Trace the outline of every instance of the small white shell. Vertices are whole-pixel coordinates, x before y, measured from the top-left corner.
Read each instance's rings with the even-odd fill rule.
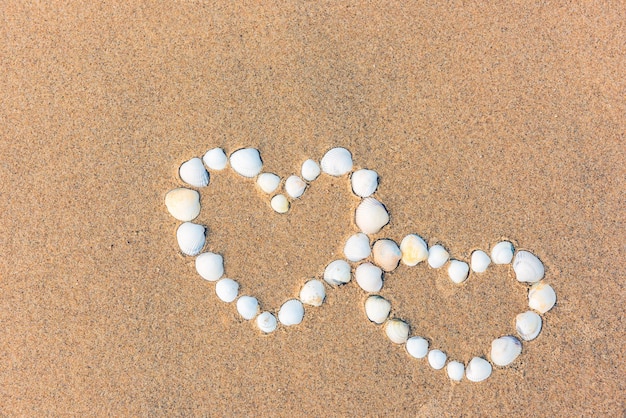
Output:
[[[447,358],[446,354],[440,350],[431,350],[428,354],[428,361],[430,365],[433,369],[438,370],[442,369],[445,365]]]
[[[284,213],[288,212],[290,205],[289,201],[287,200],[286,196],[282,195],[283,194],[278,194],[272,198],[270,204],[273,210],[277,212],[278,213]]]
[[[502,241],[494,246],[491,252],[491,258],[494,264],[501,265],[510,263],[513,257],[514,249],[512,243],[508,241]]]
[[[359,286],[365,291],[369,293],[377,292],[381,289],[383,285],[383,281],[382,277],[383,273],[380,268],[370,263],[363,263],[358,266],[355,271],[355,278]]]
[[[229,303],[233,301],[237,298],[239,286],[237,282],[233,280],[228,278],[220,279],[216,284],[215,290],[219,299],[225,302]]]
[[[368,197],[373,194],[376,190],[378,186],[378,175],[375,171],[366,169],[362,169],[354,172],[351,177],[351,183],[352,189],[355,194],[360,197]]]
[[[328,265],[325,270],[324,275],[324,280],[328,283],[332,285],[340,285],[345,284],[349,282],[351,278],[351,270],[350,266],[346,261],[342,260],[335,260]]]
[[[201,252],[205,244],[206,239],[205,234],[205,227],[201,225],[189,222],[183,222],[177,230],[177,240],[180,248],[183,253],[190,256],[195,256]]]
[[[449,378],[454,381],[461,381],[464,375],[465,369],[464,364],[460,362],[456,361],[450,361],[446,367],[447,373]]]
[[[302,165],[301,174],[304,179],[310,182],[316,179],[320,175],[321,171],[319,166],[313,159],[307,159]]]
[[[333,148],[326,153],[320,162],[321,168],[323,172],[332,176],[341,176],[347,174],[352,170],[353,164],[351,153],[346,148]]]
[[[527,251],[520,251],[516,253],[513,264],[513,268],[516,275],[516,279],[520,282],[535,283],[541,280],[544,276],[545,271],[543,263],[533,254]]]
[[[216,281],[221,278],[224,273],[223,257],[221,255],[210,252],[199,254],[195,262],[196,269],[200,276],[204,279],[210,281]]]
[[[261,172],[263,164],[258,150],[253,148],[245,148],[233,152],[230,157],[230,164],[234,171],[243,176],[249,178],[255,177],[257,175]]]
[[[288,195],[293,198],[299,198],[304,192],[306,188],[306,183],[298,176],[293,175],[288,177],[285,183],[285,190]]]
[[[213,148],[205,153],[203,160],[206,166],[210,169],[218,171],[224,169],[228,163],[228,159],[223,149],[219,148]]]
[[[314,279],[307,282],[305,284],[302,288],[299,296],[301,301],[305,304],[318,307],[322,305],[326,295],[324,286],[322,282]]]
[[[429,254],[427,244],[422,238],[415,234],[409,234],[403,238],[400,245],[400,249],[402,253],[402,262],[408,266],[414,266],[423,261],[427,260]]]
[[[466,370],[466,375],[467,379],[473,382],[480,382],[485,380],[491,375],[492,371],[492,367],[490,363],[486,360],[482,358],[478,357],[474,357],[468,364]]]
[[[386,320],[389,315],[391,308],[391,303],[382,297],[377,295],[373,295],[368,298],[365,303],[365,307],[366,315],[370,321],[378,324],[382,324]]]
[[[438,244],[433,246],[429,249],[428,263],[431,268],[439,268],[443,266],[447,262],[449,258],[449,254],[447,250],[441,245]]]
[[[421,337],[414,336],[408,339],[406,343],[406,349],[409,354],[413,357],[419,359],[426,357],[428,353],[429,341]]]
[[[393,240],[385,239],[380,239],[375,242],[372,249],[373,258],[375,263],[381,267],[384,271],[389,272],[396,269],[402,257],[402,253],[399,247]]]
[[[176,188],[167,193],[165,197],[165,203],[168,210],[171,215],[178,220],[183,221],[190,221],[196,218],[199,214],[201,209],[200,200],[200,196],[198,192],[194,190],[183,188]]]
[[[257,179],[257,184],[262,191],[268,194],[273,193],[278,187],[280,183],[280,177],[273,173],[261,173]]]
[[[542,326],[542,320],[540,316],[536,313],[532,311],[527,311],[516,316],[516,329],[521,338],[526,341],[530,341],[536,338],[539,334],[541,330]]]
[[[450,278],[454,283],[459,284],[463,282],[467,279],[469,272],[469,265],[463,261],[455,260],[451,260],[448,269],[448,274]]]
[[[364,198],[357,208],[355,214],[355,221],[360,230],[367,235],[374,234],[380,231],[389,221],[389,215],[384,205],[375,199],[370,197]]]
[[[302,322],[304,315],[304,309],[303,305],[298,299],[292,299],[285,302],[281,307],[278,313],[278,319],[283,325],[288,326],[300,324]]]
[[[180,166],[179,171],[179,175],[182,180],[187,183],[195,187],[206,187],[209,183],[209,174],[205,168],[200,158],[195,157],[185,162]]]
[[[522,350],[522,343],[516,338],[512,336],[505,336],[494,340],[491,345],[491,352],[490,354],[491,360],[495,365],[502,366],[506,366],[513,362],[520,354]]]
[[[343,250],[346,257],[349,261],[356,262],[360,261],[370,256],[371,252],[370,242],[368,236],[362,233],[358,233],[353,235],[347,240]]]
[[[237,309],[239,313],[244,319],[249,320],[253,319],[257,314],[259,305],[257,299],[253,297],[249,296],[241,296],[237,301]]]
[[[277,325],[277,321],[275,316],[269,312],[265,311],[258,316],[256,320],[257,326],[262,332],[267,333],[271,333],[276,329]]]
[[[471,270],[477,273],[482,273],[486,271],[491,262],[491,260],[487,253],[481,250],[477,250],[472,253],[471,258]]]
[[[535,284],[530,288],[528,296],[529,298],[529,307],[541,313],[546,313],[555,305],[556,301],[556,294],[553,288],[546,283],[540,282]]]
[[[386,334],[390,340],[394,343],[398,344],[402,344],[407,341],[410,329],[407,323],[399,319],[389,319],[385,324],[385,330]]]

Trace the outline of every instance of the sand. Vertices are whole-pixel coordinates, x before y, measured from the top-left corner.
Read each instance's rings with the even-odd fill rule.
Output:
[[[625,413],[624,320],[626,86],[626,14],[622,5],[520,4],[493,7],[460,3],[438,6],[400,2],[305,2],[250,4],[228,2],[181,1],[168,3],[57,3],[29,6],[9,1],[2,6],[0,57],[0,251],[0,414],[7,416],[591,416],[620,416]],[[546,279],[557,291],[558,304],[544,316],[544,329],[512,366],[497,369],[486,382],[451,384],[444,371],[435,371],[387,340],[382,329],[366,321],[362,304],[366,296],[354,283],[329,291],[325,305],[307,309],[303,324],[265,336],[214,295],[214,285],[196,275],[193,258],[180,255],[174,236],[178,223],[165,211],[164,193],[182,184],[176,170],[182,162],[218,146],[230,152],[247,145],[260,149],[267,169],[284,177],[297,171],[306,158],[320,159],[334,145],[351,149],[356,165],[379,171],[379,197],[391,212],[391,222],[378,236],[400,241],[407,233],[419,233],[429,244],[442,243],[456,259],[468,260],[473,249],[489,249],[503,238],[540,256],[546,267]],[[344,178],[317,180],[285,217],[270,212],[268,200],[248,181],[228,171],[212,174],[210,186],[202,191],[203,214],[197,219],[209,227],[207,250],[224,253],[227,276],[240,280],[242,292],[257,295],[265,307],[274,311],[309,278],[319,277],[355,228],[351,214],[357,203]],[[422,265],[389,273],[381,294],[393,301],[394,315],[409,321],[413,331],[461,362],[487,354],[492,338],[514,332],[514,315],[526,309],[526,288],[516,282],[510,267],[498,267],[455,288],[443,272]]]

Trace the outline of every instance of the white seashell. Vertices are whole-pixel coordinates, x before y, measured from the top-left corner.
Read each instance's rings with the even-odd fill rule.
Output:
[[[195,262],[196,269],[200,276],[206,280],[211,281],[216,281],[221,278],[224,273],[223,257],[221,255],[210,252],[199,254]]]
[[[201,209],[200,200],[200,196],[198,192],[194,190],[183,188],[176,188],[167,193],[165,197],[165,203],[168,210],[171,215],[178,220],[183,221],[190,221],[196,218],[199,214]]]
[[[205,153],[203,157],[204,164],[210,169],[219,171],[225,168],[228,162],[228,159],[223,149],[219,148],[213,148]]]
[[[346,242],[344,249],[344,254],[349,261],[356,262],[360,261],[370,256],[371,252],[370,242],[368,236],[362,233],[358,233],[351,236]]]
[[[451,260],[448,269],[448,274],[450,278],[454,283],[459,284],[463,282],[467,279],[469,272],[469,265],[463,261],[455,260]]]
[[[237,298],[239,286],[237,282],[233,280],[228,278],[220,279],[216,284],[215,290],[219,299],[225,302],[229,303],[233,301]]]
[[[300,300],[305,304],[318,307],[322,305],[326,295],[324,286],[322,282],[318,280],[310,280],[303,286],[300,292]]]
[[[261,173],[257,179],[257,184],[262,191],[268,194],[273,193],[278,187],[280,183],[280,177],[275,174],[271,173]]]
[[[488,378],[491,374],[492,368],[491,364],[486,360],[482,358],[478,357],[474,357],[468,364],[466,370],[466,375],[467,379],[473,382],[479,382],[483,381]]]
[[[301,175],[305,180],[310,182],[316,179],[320,175],[321,171],[319,166],[313,159],[308,159],[303,163],[301,171]]]
[[[296,299],[291,299],[284,303],[281,307],[278,313],[278,319],[283,325],[288,326],[300,324],[302,322],[304,315],[304,308],[302,302]]]
[[[383,273],[380,268],[370,263],[363,263],[356,268],[355,273],[355,278],[359,286],[365,291],[370,293],[377,292],[381,289],[383,285],[383,281],[382,277]]]
[[[386,334],[390,340],[394,343],[398,344],[402,344],[407,341],[410,329],[407,323],[399,319],[391,319],[386,322],[385,326],[385,330]]]
[[[194,256],[200,253],[204,247],[206,238],[205,235],[205,227],[201,225],[189,222],[184,222],[177,228],[177,240],[180,248],[183,253],[190,256]]]
[[[521,338],[526,341],[530,341],[536,338],[539,334],[541,330],[542,326],[542,320],[540,316],[536,313],[532,311],[527,311],[516,316],[516,329]]]
[[[326,153],[320,162],[321,168],[323,172],[332,176],[341,176],[347,174],[352,170],[353,164],[351,153],[346,148],[333,148]]]
[[[245,148],[233,152],[230,157],[230,164],[234,171],[243,176],[249,178],[255,177],[261,172],[263,164],[258,150],[253,148]]]
[[[446,367],[447,373],[449,378],[454,381],[461,381],[464,375],[465,369],[464,364],[460,362],[456,361],[450,361]]]
[[[491,262],[491,260],[487,253],[481,250],[477,250],[472,253],[471,258],[471,270],[477,273],[482,273],[486,271]]]
[[[206,187],[209,183],[209,174],[205,168],[200,158],[195,157],[185,162],[180,166],[179,171],[179,175],[182,180],[187,183],[195,187]]]
[[[360,230],[367,235],[378,233],[389,221],[389,215],[384,205],[375,199],[370,197],[364,198],[357,208],[355,214],[355,221]]]
[[[382,324],[386,320],[389,315],[391,308],[391,303],[382,297],[377,295],[368,297],[365,303],[365,307],[366,315],[370,321],[378,324]]]
[[[378,186],[378,175],[375,171],[366,169],[362,169],[354,172],[351,177],[351,183],[352,189],[355,194],[360,197],[368,197],[373,194],[376,190]]]
[[[270,333],[274,331],[277,327],[277,321],[275,316],[269,312],[265,311],[258,316],[256,320],[257,326],[262,332],[266,333]]]
[[[428,248],[426,243],[420,236],[413,234],[409,234],[401,240],[400,248],[402,255],[402,261],[405,265],[414,266],[423,261],[428,260]]]
[[[516,338],[512,336],[505,336],[494,340],[491,345],[491,355],[490,353],[491,360],[495,365],[502,366],[506,366],[513,362],[520,354],[522,350],[522,343]]]
[[[516,279],[520,282],[535,283],[541,280],[544,276],[545,271],[543,263],[533,254],[527,251],[520,251],[516,253],[513,264],[513,268],[516,275]]]
[[[429,249],[428,263],[431,268],[439,268],[443,266],[447,262],[449,258],[449,254],[447,250],[441,245],[438,244],[433,246]]]
[[[530,288],[528,296],[529,298],[529,307],[541,313],[546,313],[555,305],[556,301],[556,294],[553,288],[549,285],[542,282],[540,282],[535,284]]]
[[[446,354],[440,350],[431,350],[428,354],[428,361],[430,365],[433,369],[438,370],[442,369],[445,365],[447,358]]]
[[[270,203],[273,210],[277,212],[278,213],[284,213],[288,212],[290,206],[289,202],[285,196],[281,194],[278,194],[272,198]]]
[[[285,190],[290,197],[295,198],[299,198],[304,192],[306,188],[306,183],[298,176],[293,175],[286,179],[285,186]]]
[[[259,305],[257,299],[253,297],[249,296],[241,296],[237,301],[237,309],[239,313],[244,319],[249,320],[253,319],[257,314]]]
[[[399,246],[392,240],[386,239],[380,239],[375,242],[372,249],[373,261],[385,271],[389,272],[394,270],[398,265],[402,256]]]
[[[491,258],[494,264],[501,265],[510,263],[513,257],[514,249],[512,243],[508,241],[502,241],[494,246],[491,252]]]
[[[408,339],[406,343],[406,349],[409,354],[413,357],[419,359],[426,357],[428,353],[429,341],[421,337],[414,336]]]
[[[350,266],[346,261],[342,260],[335,260],[328,265],[325,270],[324,275],[324,280],[328,283],[332,285],[340,285],[345,284],[349,282],[351,278],[351,270]]]

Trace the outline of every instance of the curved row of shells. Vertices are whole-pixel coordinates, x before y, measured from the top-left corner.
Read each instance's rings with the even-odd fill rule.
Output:
[[[494,366],[503,367],[512,363],[522,353],[522,341],[531,341],[539,335],[542,327],[542,315],[550,310],[556,302],[556,295],[551,285],[541,282],[545,272],[543,264],[534,254],[523,250],[516,252],[511,242],[503,241],[494,245],[489,254],[481,249],[472,253],[469,262],[451,258],[447,249],[439,243],[429,248],[425,240],[417,234],[409,234],[398,244],[390,239],[377,239],[372,243],[372,235],[378,233],[390,220],[388,209],[373,196],[378,186],[378,173],[368,169],[355,170],[351,154],[346,148],[333,148],[326,153],[319,163],[310,158],[302,163],[300,175],[290,175],[283,181],[276,173],[264,172],[260,152],[252,147],[234,151],[229,158],[221,148],[210,149],[202,158],[193,158],[180,166],[179,175],[184,182],[196,188],[208,187],[210,179],[209,171],[221,171],[229,165],[235,172],[246,178],[254,178],[259,189],[270,197],[270,207],[278,213],[287,213],[293,202],[301,197],[312,182],[323,173],[335,177],[348,177],[354,194],[360,201],[355,210],[354,220],[359,231],[348,238],[343,249],[344,259],[333,260],[326,267],[322,277],[309,280],[301,287],[298,297],[285,301],[276,314],[268,310],[262,310],[259,301],[251,295],[239,295],[239,285],[235,280],[224,277],[224,260],[221,255],[209,252],[202,253],[205,243],[205,226],[190,222],[200,214],[200,197],[197,191],[186,188],[176,188],[167,194],[165,200],[168,211],[177,219],[184,222],[177,229],[177,238],[180,249],[185,255],[196,256],[196,268],[199,275],[206,280],[216,282],[215,290],[219,299],[225,302],[235,302],[238,313],[246,320],[255,320],[256,326],[264,333],[272,333],[279,325],[290,326],[301,323],[305,314],[304,305],[317,307],[322,305],[326,296],[326,286],[340,286],[350,282],[353,276],[358,286],[368,294],[364,307],[367,318],[375,324],[382,324],[386,335],[394,344],[404,344],[407,352],[413,358],[427,358],[431,367],[436,370],[445,368],[451,381],[460,381],[465,376],[469,381],[477,382],[487,379],[491,374]],[[385,274],[393,271],[402,263],[411,267],[423,262],[433,269],[446,268],[448,276],[453,283],[460,284],[466,281],[470,274],[484,273],[490,265],[512,265],[517,280],[530,286],[528,290],[529,310],[516,316],[516,335],[505,335],[494,340],[490,349],[489,361],[482,357],[475,357],[467,363],[449,359],[441,349],[429,349],[429,340],[420,336],[411,336],[409,324],[403,320],[391,317],[391,302],[376,294],[383,288]],[[277,191],[283,182],[284,193]]]

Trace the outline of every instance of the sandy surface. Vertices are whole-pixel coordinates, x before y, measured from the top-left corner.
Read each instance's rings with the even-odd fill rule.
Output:
[[[295,2],[263,6],[181,1],[166,5],[80,4],[24,7],[8,1],[0,8],[0,213],[0,414],[8,416],[353,415],[620,416],[625,412],[624,321],[626,81],[626,16],[623,6],[519,5],[497,8],[460,4],[432,8],[421,4]],[[259,148],[267,169],[284,176],[297,172],[305,158],[319,159],[333,145],[350,148],[357,166],[378,170],[381,182],[377,195],[389,209],[393,220],[378,236],[401,240],[407,233],[418,233],[431,244],[442,243],[456,259],[468,260],[473,249],[489,249],[502,238],[538,255],[546,265],[546,280],[557,290],[558,304],[544,316],[544,329],[512,366],[497,369],[486,382],[451,384],[444,371],[433,371],[425,360],[412,359],[364,317],[364,294],[355,283],[330,290],[322,308],[307,308],[303,324],[265,336],[214,295],[214,284],[198,278],[193,259],[179,253],[175,239],[177,223],[163,205],[165,192],[182,184],[176,175],[179,164],[217,145],[230,152],[246,145]],[[355,228],[351,214],[357,203],[344,178],[317,180],[287,216],[275,215],[252,182],[227,171],[212,174],[210,186],[202,192],[203,211],[198,221],[210,227],[207,249],[225,254],[227,275],[240,281],[243,293],[255,294],[270,311],[297,293],[304,280],[321,275],[326,264],[341,255],[342,244]],[[510,267],[498,267],[455,288],[443,272],[422,265],[389,273],[382,294],[393,302],[394,314],[407,320],[414,331],[459,361],[487,355],[492,338],[514,332],[514,315],[526,309],[526,287],[516,282]]]

